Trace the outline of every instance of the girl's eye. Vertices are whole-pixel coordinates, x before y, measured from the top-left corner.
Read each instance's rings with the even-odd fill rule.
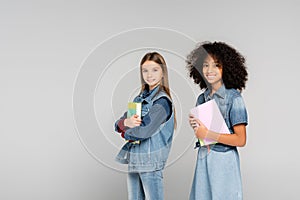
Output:
[[[146,70],[142,70],[143,73],[146,73],[148,71]]]
[[[204,63],[203,66],[204,67],[208,67],[208,64]]]

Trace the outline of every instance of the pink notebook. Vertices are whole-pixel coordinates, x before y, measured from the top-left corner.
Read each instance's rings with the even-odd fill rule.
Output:
[[[194,115],[197,118],[210,130],[218,133],[229,134],[230,132],[220,111],[214,99],[213,99],[209,101],[197,106],[197,107],[191,109],[190,113]],[[216,141],[209,139],[205,139],[203,140],[199,139],[200,145],[203,146],[216,143]]]

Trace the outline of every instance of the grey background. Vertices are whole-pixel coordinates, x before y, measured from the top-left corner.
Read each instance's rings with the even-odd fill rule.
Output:
[[[297,94],[299,39],[300,29],[298,24],[300,4],[296,1],[261,1],[256,4],[252,1],[242,2],[230,0],[226,1],[114,1],[107,2],[85,1],[0,1],[0,70],[1,105],[0,148],[0,199],[89,199],[126,199],[126,174],[102,164],[89,153],[78,136],[74,120],[72,98],[75,81],[83,62],[95,47],[108,38],[123,31],[143,27],[159,27],[173,29],[186,34],[197,41],[210,40],[221,40],[233,45],[246,56],[250,77],[243,95],[249,112],[248,141],[247,146],[240,149],[244,194],[245,199],[298,199],[299,162],[298,143],[299,136],[298,126],[299,98]],[[166,168],[164,178],[166,199],[187,199],[191,185],[196,156],[196,151],[191,147],[175,162]],[[178,135],[186,134],[188,138],[192,137],[190,130],[186,126],[185,118],[189,105],[184,105],[181,114],[182,128]],[[124,99],[113,101],[113,105],[120,105],[113,111],[117,118],[123,111],[120,104],[124,104]],[[189,101],[194,104],[193,88],[177,101]],[[167,63],[179,63],[184,61],[166,52]],[[136,63],[144,52],[137,52]],[[177,79],[172,79],[170,84],[177,85]],[[99,121],[107,116],[97,114]],[[179,85],[173,92],[179,95]],[[114,156],[114,152],[106,151],[108,155]],[[95,91],[95,99],[97,100],[99,91]],[[193,83],[186,77],[186,83]],[[189,140],[182,143],[189,145]]]

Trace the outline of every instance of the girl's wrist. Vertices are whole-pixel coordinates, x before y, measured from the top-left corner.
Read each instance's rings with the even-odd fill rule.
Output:
[[[194,128],[195,134],[197,137],[197,138],[202,139],[208,138],[207,137],[208,132],[207,130],[204,134],[203,131],[203,129],[198,128],[201,126],[198,126]]]
[[[123,123],[124,123],[124,126],[128,127],[127,124],[127,119],[125,119]]]
[[[218,142],[218,140],[220,136],[221,135],[212,131],[208,130],[206,134],[206,138],[208,138],[213,140],[217,142]]]

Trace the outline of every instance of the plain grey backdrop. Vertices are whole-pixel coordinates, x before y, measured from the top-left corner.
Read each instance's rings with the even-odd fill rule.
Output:
[[[300,28],[298,20],[300,16],[300,3],[296,1],[225,1],[153,1],[0,1],[0,85],[1,91],[0,108],[0,199],[7,200],[25,199],[66,200],[127,199],[126,176],[123,168],[111,161],[122,141],[113,131],[112,123],[100,124],[107,121],[113,122],[126,108],[126,103],[138,90],[139,78],[137,69],[140,58],[146,51],[155,49],[137,49],[112,60],[106,74],[100,73],[109,65],[98,65],[99,78],[95,84],[94,99],[95,116],[99,125],[104,127],[101,144],[108,144],[113,150],[97,146],[103,154],[94,154],[92,145],[84,143],[84,133],[78,132],[73,103],[74,87],[83,66],[100,44],[112,37],[125,31],[146,27],[159,27],[164,30],[174,30],[175,35],[186,35],[191,39],[184,43],[182,38],[178,41],[187,55],[193,47],[191,41],[224,41],[234,46],[246,57],[249,74],[249,80],[243,95],[249,113],[248,139],[246,147],[240,149],[244,196],[245,200],[260,199],[288,199],[295,200],[299,198],[300,163],[298,150],[299,130],[299,100],[298,93]],[[174,37],[170,41],[172,49],[160,49],[170,66],[170,83],[178,110],[180,127],[176,133],[170,163],[164,172],[165,192],[166,199],[188,199],[196,158],[196,152],[193,148],[193,134],[187,125],[187,110],[194,105],[197,96],[200,92],[188,77],[184,67],[183,53],[178,55],[172,51]],[[125,98],[120,97],[126,82],[132,88]],[[109,51],[115,48],[126,48],[125,41],[109,47]],[[110,85],[108,77],[120,78],[116,85]],[[126,70],[121,74],[116,73],[124,63],[128,64]],[[103,107],[112,108],[112,113],[100,112]],[[151,35],[145,34],[144,41],[151,40]],[[166,42],[164,38],[158,39],[158,43]],[[136,81],[134,85],[127,80]],[[106,105],[107,98],[112,100]],[[111,130],[106,132],[108,126]]]

